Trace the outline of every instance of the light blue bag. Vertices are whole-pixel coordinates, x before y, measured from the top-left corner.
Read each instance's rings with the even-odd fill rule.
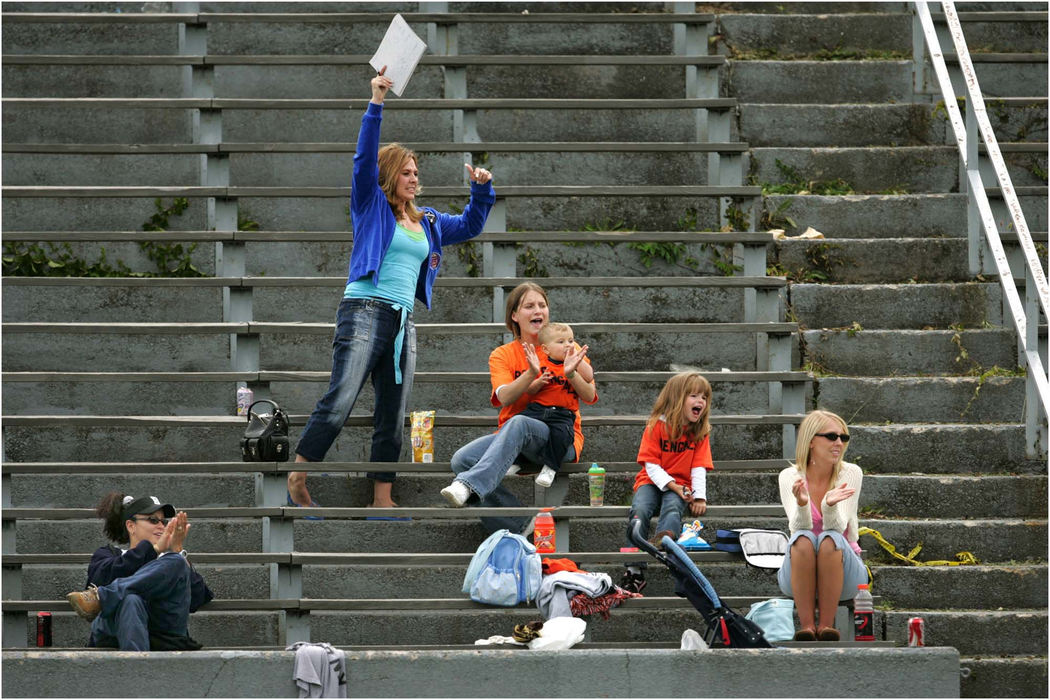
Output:
[[[775,598],[753,604],[745,617],[761,627],[767,640],[771,642],[784,641],[791,641],[794,637],[794,604],[792,599]]]
[[[541,560],[534,547],[526,538],[503,529],[494,533],[479,546],[468,568],[462,588],[475,602],[503,606],[514,606],[523,602],[532,602],[538,592],[542,579]]]

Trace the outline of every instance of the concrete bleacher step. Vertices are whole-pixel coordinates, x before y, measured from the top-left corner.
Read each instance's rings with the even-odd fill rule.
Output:
[[[360,127],[360,112],[364,110],[367,99],[331,100],[223,100],[219,102],[197,99],[7,99],[3,103],[4,128],[10,142],[83,144],[85,132],[92,135],[91,143],[193,143],[186,119],[191,110],[219,105],[223,110],[223,139],[233,142],[328,142],[352,139]],[[488,141],[540,141],[550,138],[549,125],[553,119],[559,124],[559,141],[637,141],[640,135],[656,129],[662,140],[681,141],[696,140],[696,108],[724,112],[736,107],[735,99],[721,98],[659,100],[499,99],[406,99],[387,102],[384,108],[384,131],[404,141],[447,141],[453,139],[454,109],[469,109],[477,111],[479,137]],[[82,126],[81,130],[70,126],[69,119],[76,119]]]
[[[823,240],[783,240],[777,242],[777,261],[781,268],[804,280],[808,274],[818,275],[818,279],[832,283],[866,284],[879,283],[904,283],[971,282],[975,277],[968,269],[967,240],[957,238],[916,238],[836,239],[833,233]],[[1024,279],[1024,268],[1016,261],[1010,260],[1016,278]],[[1004,241],[1004,247],[1011,253],[1018,248],[1014,242]]]
[[[581,280],[580,267],[610,276],[663,276],[722,275],[713,260],[716,253],[721,257],[731,245],[745,249],[763,247],[773,239],[770,233],[675,231],[529,231],[496,231],[484,233],[462,247],[452,248],[444,260],[436,285],[443,286],[447,277],[469,277],[477,273],[477,245],[523,245],[516,264],[524,273],[528,256],[535,256],[551,276],[570,276]],[[189,254],[194,265],[205,274],[214,274],[214,252],[209,244],[233,242],[244,244],[246,273],[261,276],[274,272],[275,261],[280,261],[281,276],[345,276],[353,235],[345,229],[324,231],[168,231],[164,232],[116,231],[5,231],[5,239],[16,244],[69,245],[74,253],[87,260],[96,260],[99,246],[105,247],[108,258],[122,260],[134,270],[156,269],[140,250],[138,241],[198,245],[199,249]],[[40,279],[7,277],[3,283],[12,287],[27,285],[49,285]],[[447,306],[464,306],[442,301],[442,295],[435,295],[432,312],[448,313]],[[676,252],[672,259],[642,254],[647,250]],[[153,284],[146,283],[136,296],[150,296]],[[562,295],[560,290],[550,289],[552,295]]]
[[[819,230],[829,238],[964,238],[966,230],[966,196],[953,193],[888,195],[872,194],[848,195],[771,195],[763,198],[766,211],[781,211],[795,222],[796,226],[781,222],[790,235],[799,235],[809,226]],[[1047,192],[1028,194],[1018,191],[1018,198],[1031,231],[1047,231]],[[1001,203],[990,195],[993,210]]]
[[[839,10],[825,14],[812,14],[805,8],[786,14],[751,12],[751,7],[743,6],[740,12],[728,12],[719,15],[720,38],[719,52],[746,52],[766,49],[773,45],[781,55],[809,55],[819,50],[896,52],[902,54],[911,54],[912,17],[905,6],[882,9],[867,4],[852,12],[841,3],[825,3],[823,8]],[[1026,12],[959,11],[958,15],[968,42],[972,46],[1035,52],[1045,50],[1047,35],[1045,10]],[[944,24],[939,6],[933,16],[936,23]]]
[[[673,53],[675,24],[700,27],[714,22],[713,14],[673,13],[656,6],[643,13],[622,13],[613,5],[590,12],[577,12],[547,5],[525,15],[518,11],[499,11],[490,5],[463,13],[444,13],[407,11],[401,14],[416,31],[424,35],[429,22],[459,23],[466,29],[457,40],[462,54],[524,53],[547,54],[590,54],[615,53],[657,55]],[[238,6],[236,13],[219,4],[222,11],[193,13],[192,21],[207,24],[214,48],[225,55],[256,54],[262,45],[272,54],[340,54],[349,46],[377,46],[393,14],[386,12],[360,12],[360,6],[349,6],[351,13],[328,7],[321,23],[316,13],[304,12],[303,6],[292,5],[279,10],[273,5],[259,8],[262,12]],[[177,53],[173,33],[176,21],[184,21],[188,14],[159,16],[152,23],[135,22],[135,26],[153,33],[137,38],[117,16],[104,23],[81,17],[69,17],[59,25],[52,13],[9,13],[5,15],[4,50],[16,53],[41,53],[49,51],[87,55],[111,53]],[[565,25],[573,26],[572,38],[566,36]],[[167,38],[169,46],[152,42]],[[55,37],[56,30],[67,29]]]
[[[246,420],[232,416],[120,416],[79,422],[74,416],[4,416],[6,458],[17,461],[94,461],[114,458],[116,449],[122,460],[149,460],[178,458],[193,461],[234,460],[240,457],[239,442]],[[719,457],[729,459],[767,459],[781,455],[783,427],[798,422],[801,416],[770,415],[764,416],[741,416],[738,423],[720,425],[717,429],[722,446]],[[582,459],[592,461],[619,461],[636,455],[645,417],[637,416],[626,421],[620,417],[597,416],[584,419],[584,430],[588,440]],[[448,461],[455,449],[495,429],[495,416],[461,416],[454,422],[445,417],[437,419],[435,459]],[[328,454],[330,460],[367,461],[372,428],[370,417],[353,416]],[[1016,425],[1000,431],[1009,444],[1013,442]],[[289,440],[297,442],[301,428],[293,424]],[[402,456],[407,462],[410,454],[406,439]],[[993,451],[987,448],[977,454]]]
[[[113,466],[108,473],[83,474],[80,465],[71,464],[59,484],[53,475],[63,473],[57,466],[9,463],[3,469],[12,477],[9,489],[12,505],[24,508],[71,508],[88,506],[112,488],[113,474],[121,474],[122,490],[129,493],[157,491],[181,508],[217,506],[262,507],[266,502],[250,465],[244,465],[244,474],[208,472],[204,465],[197,465],[195,471],[182,471],[177,463],[164,471],[135,472],[135,465],[128,465],[124,472]],[[960,476],[954,475],[936,476],[868,473],[865,477],[860,505],[864,514],[876,517],[955,518],[1042,517],[1048,488],[1045,474]],[[724,470],[725,462],[718,462],[708,478],[708,502],[720,506],[778,503],[777,469],[739,472]],[[362,476],[363,471],[340,473],[335,465],[328,467],[321,463],[308,473],[312,498],[328,507],[358,507],[370,501],[369,484]],[[424,508],[442,504],[437,492],[451,481],[453,475],[446,464],[427,474],[410,469],[421,465],[392,465],[399,474],[395,495],[403,508]],[[605,506],[629,506],[637,467],[631,463],[602,463],[607,470]],[[572,465],[564,503],[568,505],[587,505],[586,462]],[[531,477],[510,478],[504,483],[524,504],[535,502],[535,489]],[[48,473],[33,472],[33,466],[52,466]],[[622,465],[624,471],[612,471]],[[371,469],[384,469],[376,464]]]
[[[418,519],[407,522],[374,521],[359,519],[333,519],[338,509],[257,508],[253,509],[190,509],[186,511],[194,521],[194,551],[213,552],[260,551],[262,540],[262,513],[283,513],[292,520],[295,549],[312,552],[473,552],[486,535],[477,520],[477,514],[528,517],[535,514],[535,507],[507,510],[480,509],[450,513],[442,519]],[[909,551],[917,543],[923,543],[921,560],[955,560],[958,551],[976,551],[982,562],[1039,561],[1044,555],[1047,543],[1045,519],[915,520],[861,518],[861,524],[877,529],[886,539]],[[73,508],[65,518],[80,518],[84,520],[54,519],[65,514],[57,509],[30,511],[7,508],[3,517],[9,521],[25,512],[41,513],[15,522],[15,549],[21,553],[73,552],[90,550],[98,546],[98,535],[92,530],[89,512]],[[570,549],[585,551],[606,551],[612,543],[623,542],[627,508],[611,506],[592,516],[571,518]],[[720,515],[719,512],[741,513],[742,507],[714,506],[704,521],[707,529],[751,527],[782,528],[782,515]],[[896,564],[896,560],[870,540],[861,537],[868,562]],[[383,515],[407,515],[426,511],[404,508],[387,510]],[[751,507],[755,511],[781,512],[780,506]],[[324,521],[302,520],[310,514],[327,514]],[[342,512],[362,512],[357,518],[372,517],[370,508]],[[587,506],[576,506],[575,512],[587,513]],[[618,517],[605,517],[605,513],[618,511]],[[70,522],[80,525],[71,532]]]
[[[326,389],[331,372],[307,372],[181,373],[58,373],[36,372],[4,373],[5,410],[9,414],[74,414],[92,404],[101,415],[135,414],[156,409],[135,402],[143,393],[158,396],[166,412],[175,415],[229,415],[236,382],[246,382],[253,387],[267,386],[268,396],[289,413],[308,414]],[[414,376],[412,407],[434,406],[451,415],[492,415],[488,404],[492,384],[486,372],[433,372],[419,371]],[[810,375],[799,372],[723,372],[713,369],[704,373],[713,386],[712,410],[726,415],[768,411],[770,385],[775,382],[807,388]],[[602,372],[599,402],[588,407],[588,415],[642,414],[651,408],[652,400],[674,373],[668,372]],[[374,406],[374,391],[366,386],[357,401],[361,408]]]
[[[930,648],[919,659],[907,649],[864,649],[812,648],[777,652],[733,650],[731,660],[718,658],[722,654],[699,654],[645,645],[640,649],[584,649],[555,653],[475,649],[354,650],[345,654],[352,692],[363,697],[423,696],[464,697],[512,696],[526,687],[545,697],[567,697],[579,690],[566,686],[565,677],[584,683],[594,695],[673,696],[681,689],[681,679],[697,675],[712,676],[705,688],[721,697],[746,697],[768,692],[769,677],[780,678],[778,686],[787,696],[806,693],[833,695],[840,684],[829,682],[828,673],[804,670],[830,664],[846,664],[854,673],[877,676],[888,666],[900,669],[890,679],[872,686],[873,696],[893,697],[911,693],[929,696],[957,696],[959,684],[959,654],[949,647]],[[181,682],[171,686],[187,696],[220,695],[224,696],[287,697],[297,693],[292,679],[294,652],[287,651],[238,650],[201,652],[174,655],[165,672]],[[4,675],[4,695],[28,694],[58,697],[74,695],[113,697],[127,684],[122,674],[150,675],[155,667],[144,654],[131,660],[124,654],[103,651],[93,652],[91,673],[69,672],[70,661],[82,659],[83,651],[4,652],[4,664],[18,670]],[[480,663],[491,673],[481,688],[476,674]],[[425,675],[400,678],[409,663]],[[608,668],[598,674],[579,670]],[[798,664],[803,657],[811,663]]]
[[[671,185],[685,181],[707,185],[707,165],[710,153],[740,153],[747,150],[747,144],[703,144],[683,142],[599,142],[552,142],[544,143],[434,143],[406,143],[419,157],[427,183],[451,183],[462,179],[463,161],[473,154],[486,154],[491,163],[498,163],[499,180],[524,185],[559,184],[573,185],[604,184]],[[56,152],[58,147],[4,145],[4,164],[15,176],[4,180],[9,185],[74,184],[89,181],[102,185],[155,185],[196,182],[198,156],[181,148],[150,155],[148,146],[96,148],[90,153],[73,152],[67,145],[66,152]],[[279,151],[270,144],[224,144],[196,147],[201,152],[228,154],[231,184],[284,186],[343,185],[350,171],[355,142],[333,144],[289,144]]]
[[[237,506],[243,507],[264,506],[253,465],[243,465],[239,475],[232,468],[220,473],[221,464],[201,464],[141,465],[152,469],[140,470],[133,464],[98,469],[98,464],[69,464],[60,489],[52,475],[64,473],[61,465],[7,463],[3,471],[11,477],[11,503],[20,507],[82,507],[112,488],[112,474],[122,474],[123,490],[134,493],[151,489],[163,492],[180,507]],[[1040,516],[1046,492],[1046,476],[1040,475],[931,476],[867,473],[860,508],[876,516],[972,518]],[[327,507],[353,507],[368,502],[367,481],[360,477],[366,469],[394,468],[399,474],[397,497],[403,508],[428,507],[442,503],[436,494],[453,478],[447,464],[438,463],[435,470],[422,474],[418,465],[360,464],[352,472],[337,463],[317,463],[310,472],[311,495]],[[777,470],[735,472],[724,468],[732,463],[719,462],[709,477],[709,501],[715,505],[778,503]],[[632,463],[601,463],[607,468],[606,505],[629,505],[637,466]],[[586,462],[566,466],[568,482],[565,504],[587,504]],[[505,485],[525,503],[534,501],[534,487],[530,477],[508,479]],[[283,484],[283,473],[298,468],[288,463],[282,472],[273,473],[277,483]],[[991,495],[980,499],[982,484],[986,484]],[[64,484],[77,484],[76,488],[66,488]],[[771,465],[782,460],[768,460]]]
[[[198,206],[206,205],[206,197],[234,197],[260,221],[266,221],[269,229],[346,229],[345,199],[349,194],[349,187],[54,187],[4,186],[4,214],[13,229],[60,229],[80,226],[79,217],[93,216],[95,227],[134,230],[152,215],[154,198],[188,197]],[[752,200],[761,194],[760,188],[752,186],[712,186],[690,185],[660,186],[560,185],[524,186],[500,186],[499,196],[505,199],[508,227],[556,230],[583,229],[600,221],[629,219],[633,228],[672,229],[691,211],[698,225],[711,230],[719,229],[720,197],[735,197]],[[469,193],[466,187],[434,186],[428,188],[428,204],[447,211],[452,206],[461,206]],[[635,205],[642,197],[661,204],[658,210],[641,210]],[[39,216],[41,207],[53,210],[50,216]],[[188,222],[196,221],[191,211]],[[54,205],[63,202],[60,210]]]
[[[726,88],[743,103],[871,103],[908,101],[912,99],[912,60],[902,60],[819,61],[807,60],[784,61],[768,60],[731,60]],[[1032,54],[1017,53],[1000,62],[992,60],[996,55],[971,54],[979,82],[983,85],[995,85],[998,94],[1029,95],[1033,85],[1047,85],[1047,66],[1046,53]]]
[[[852,326],[855,322],[863,329],[908,329],[962,327],[968,328],[1003,325],[1001,286],[997,283],[961,283],[889,284],[837,284],[833,286],[818,284],[793,283],[789,291],[789,304],[794,317],[810,328],[831,328]]]
[[[929,421],[966,423],[1014,421],[1022,422],[1025,378],[1021,376],[996,376],[993,371],[986,376],[940,377],[821,377],[819,383],[821,403],[841,408],[853,404],[856,412],[854,421],[870,423],[881,423],[889,420],[919,422]],[[858,405],[855,400],[857,396],[864,396],[864,401]]]
[[[956,375],[972,373],[975,369],[998,367],[1012,371],[1017,365],[1016,342],[1012,331],[1001,328],[954,330],[863,330],[831,328],[800,332],[811,365],[826,373],[857,376],[870,375],[872,357],[891,358],[897,373],[903,375]],[[1040,334],[1045,337],[1045,326],[1040,328]]]
[[[937,145],[951,142],[951,126],[936,105],[916,103],[887,104],[883,103],[857,104],[783,104],[762,102],[749,103],[741,109],[738,137],[756,147],[840,147]],[[1005,141],[1046,141],[1047,98],[1034,96],[1029,98],[997,98],[990,100],[998,117],[993,125],[997,139]],[[805,128],[815,122],[821,123],[821,130]]]
[[[79,427],[71,417],[57,416],[31,417],[5,416],[5,455],[12,461],[63,461],[86,462],[113,459],[118,445],[120,460],[171,461],[173,457],[198,462],[238,459],[244,418],[217,416],[195,417],[153,417],[152,425],[138,417],[113,418],[107,421],[87,420]],[[915,460],[927,474],[1045,472],[1045,464],[1025,458],[1024,424],[895,423],[854,425],[850,457],[868,471],[899,473],[902,459]],[[743,418],[744,424],[715,424],[714,453],[718,459],[769,459],[782,454],[782,417],[763,425],[753,416]],[[641,416],[632,423],[597,425],[608,418],[583,419],[587,440],[582,458],[586,463],[623,461],[636,455],[642,428]],[[436,424],[435,460],[448,461],[456,448],[495,429],[495,417],[462,417],[472,423],[472,427]],[[367,461],[371,428],[353,424],[344,429],[327,457],[333,461]],[[289,435],[293,445],[298,439],[299,429],[294,425]],[[411,458],[406,446],[401,457],[406,462]],[[354,417],[355,422],[365,422],[364,417]],[[832,406],[843,412],[849,407]]]
[[[77,366],[85,369],[98,368],[104,358],[108,369],[119,371],[226,371],[229,367],[228,334],[259,334],[260,364],[272,370],[330,370],[331,353],[327,340],[333,332],[333,323],[253,322],[238,323],[3,323],[6,371],[56,371]],[[573,325],[575,335],[594,348],[589,354],[596,367],[611,365],[621,371],[644,371],[669,366],[673,362],[742,369],[756,367],[759,360],[753,341],[756,336],[789,337],[797,329],[794,323],[589,323],[570,317],[562,320]],[[492,323],[451,325],[418,323],[416,327],[419,356],[427,359],[420,371],[475,371],[486,364],[491,349],[503,344],[505,325]],[[43,362],[34,348],[45,337],[56,353],[52,361]],[[148,346],[155,344],[165,349],[161,354]],[[702,354],[696,343],[703,341]]]
[[[375,601],[359,601],[360,605],[346,609],[351,601],[288,601],[298,610],[308,607],[310,637],[339,646],[367,644],[468,644],[495,634],[508,635],[515,625],[539,616],[535,606],[500,609],[456,599],[451,601],[456,607],[442,610],[434,600],[420,601],[422,607],[414,609],[406,599],[392,599],[383,608],[373,608]],[[1037,609],[1000,612],[956,611],[939,614],[935,611],[876,612],[875,623],[891,642],[906,643],[906,618],[920,613],[926,620],[928,646],[939,646],[937,638],[952,639],[961,654],[1024,654],[1027,641],[1045,639],[1046,611]],[[588,632],[591,642],[678,642],[682,629],[703,627],[702,617],[687,601],[677,598],[628,600],[612,611],[607,621],[593,615],[588,621]],[[207,645],[262,644],[282,644],[283,615],[277,611],[254,611],[242,609],[252,603],[232,604],[242,608],[223,612],[217,600],[214,612],[205,608],[190,617],[190,635]],[[64,601],[29,601],[6,604],[7,609],[44,610],[55,608],[53,634],[55,646],[74,646],[83,642],[89,626],[72,612],[58,612],[68,604]],[[982,635],[978,630],[999,625],[1017,631],[1018,635]],[[268,608],[282,605],[282,601],[256,601]],[[726,603],[739,608],[740,603],[728,597]]]
[[[346,276],[274,277],[128,278],[26,277],[5,279],[4,321],[20,321],[221,322],[223,289],[251,290],[253,314],[262,319],[279,322],[309,322],[317,320],[326,303],[336,308],[346,285]],[[610,322],[631,323],[642,317],[649,322],[735,322],[745,317],[745,297],[748,289],[774,295],[788,287],[784,278],[760,276],[634,276],[542,277],[552,307],[562,301],[579,318],[602,318]],[[419,323],[486,323],[492,319],[494,290],[508,290],[530,278],[504,278],[440,277],[437,296],[454,295],[459,312],[450,317],[452,311],[430,313],[422,303],[417,303]],[[78,292],[71,301],[71,288]]]
[[[785,180],[783,168],[790,168],[812,181],[830,181],[841,179],[858,192],[879,192],[902,191],[913,193],[958,191],[958,146],[947,145],[911,146],[892,145],[881,147],[866,146],[852,147],[756,147],[751,149],[751,174],[758,182],[777,183]],[[999,146],[1014,186],[1037,186],[1046,184],[1046,179],[1039,174],[1046,171],[1047,143],[1004,143]],[[984,176],[994,182],[994,173]]]
[[[178,97],[181,91],[180,65],[212,65],[214,95],[219,98],[332,99],[356,97],[375,70],[368,65],[370,55],[343,55],[335,56],[239,56],[233,55],[138,57],[125,56],[72,58],[67,66],[40,56],[25,56],[13,61],[5,60],[3,69],[5,96],[34,97]],[[585,99],[674,98],[684,94],[686,66],[715,71],[727,61],[721,56],[632,55],[453,55],[423,55],[412,77],[412,94],[415,99],[439,98],[445,95],[444,73],[451,68],[464,67],[466,90],[471,97],[545,98],[554,92]]]

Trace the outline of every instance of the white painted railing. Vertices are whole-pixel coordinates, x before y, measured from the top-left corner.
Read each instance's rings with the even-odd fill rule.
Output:
[[[1039,328],[1040,308],[1044,317],[1050,317],[1050,289],[986,111],[985,103],[962,31],[961,23],[953,2],[948,0],[941,3],[948,31],[953,43],[965,91],[966,118],[964,122],[933,21],[925,0],[916,0],[914,7],[960,153],[963,177],[959,187],[968,193],[969,244],[971,272],[980,272],[984,249],[979,230],[985,232],[983,240],[991,254],[993,266],[1002,286],[1006,312],[1011,317],[1019,339],[1019,364],[1027,368],[1025,416],[1026,428],[1026,453],[1030,458],[1047,457],[1047,416],[1050,411],[1050,391],[1044,350],[1040,352]],[[1021,300],[992,211],[978,165],[978,140],[983,141],[1022,251],[1025,270],[1025,301]],[[921,47],[916,41],[916,64],[922,65]]]

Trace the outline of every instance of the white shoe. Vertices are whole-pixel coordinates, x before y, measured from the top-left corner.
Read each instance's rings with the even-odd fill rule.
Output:
[[[518,474],[521,470],[521,466],[517,464],[512,464],[508,469],[506,473],[507,476],[512,476]]]
[[[463,481],[455,480],[448,486],[440,491],[441,495],[454,507],[463,507],[472,493],[469,488]]]
[[[556,472],[551,468],[545,465],[535,479],[535,483],[541,487],[548,488],[551,486],[556,475]]]

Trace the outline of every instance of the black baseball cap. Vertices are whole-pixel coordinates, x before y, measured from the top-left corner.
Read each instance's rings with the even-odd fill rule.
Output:
[[[127,520],[136,515],[143,514],[151,514],[161,509],[165,518],[170,518],[176,516],[176,509],[170,504],[162,504],[158,498],[154,496],[144,496],[131,501],[124,506],[123,513],[123,519]]]

